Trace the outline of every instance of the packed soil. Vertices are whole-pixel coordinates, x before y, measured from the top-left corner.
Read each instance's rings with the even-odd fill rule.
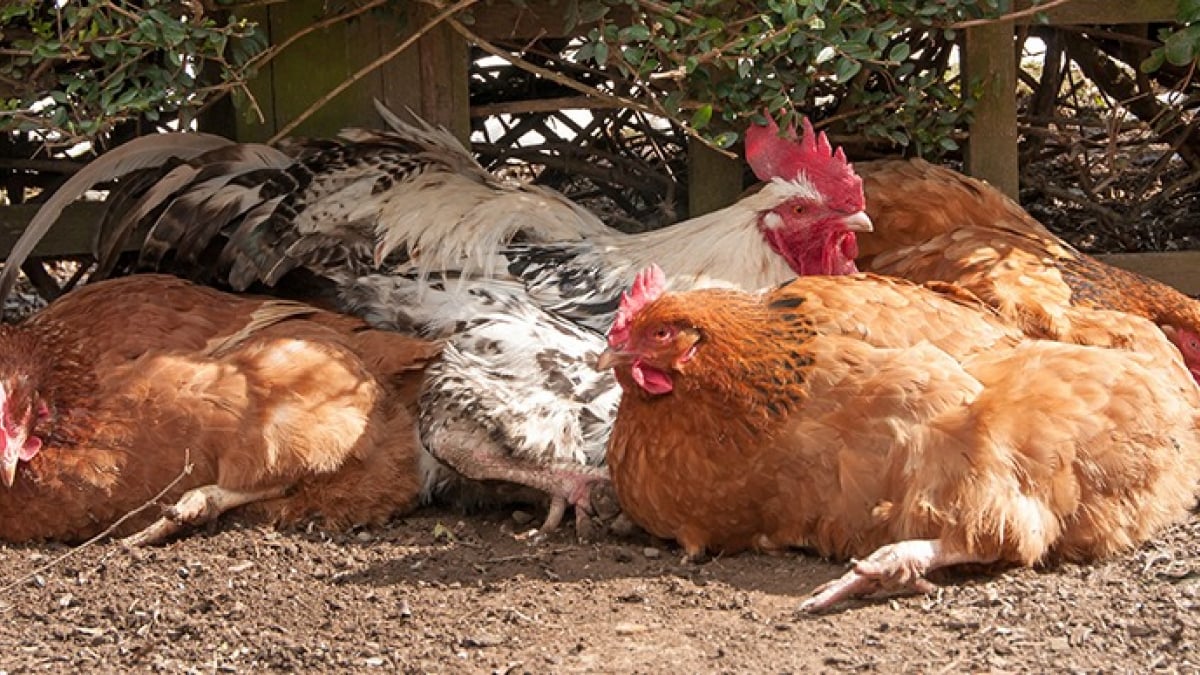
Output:
[[[683,562],[678,547],[637,534],[599,533],[591,544],[578,541],[570,525],[537,542],[521,536],[532,514],[521,511],[467,515],[427,509],[383,528],[333,534],[315,530],[284,532],[240,523],[234,518],[159,548],[129,550],[114,541],[72,549],[47,546],[1,548],[0,669],[6,672],[172,672],[367,671],[494,673],[909,672],[1200,672],[1200,515],[1173,528],[1133,553],[1094,565],[948,573],[933,595],[855,602],[825,615],[801,614],[796,607],[813,587],[840,574],[845,568],[799,552],[783,555],[744,554],[697,564]]]

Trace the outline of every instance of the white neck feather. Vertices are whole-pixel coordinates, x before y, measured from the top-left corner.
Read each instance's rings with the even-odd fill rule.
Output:
[[[627,261],[630,269],[621,271],[631,279],[636,272],[656,262],[670,279],[669,287],[675,290],[711,287],[726,287],[755,290],[776,285],[797,276],[785,260],[771,249],[760,231],[759,222],[762,214],[793,196],[814,194],[815,190],[805,182],[788,182],[778,181],[767,185],[757,193],[723,209],[656,230],[634,235],[604,237],[601,254],[616,266]]]
[[[520,231],[530,241],[567,241],[604,234],[612,231],[592,214],[551,189],[533,185],[485,185],[455,173],[429,172],[414,178],[395,190],[366,199],[354,215],[363,218],[377,218],[380,258],[403,246],[414,252],[418,268],[425,272],[454,269],[464,266],[489,264],[496,251]]]

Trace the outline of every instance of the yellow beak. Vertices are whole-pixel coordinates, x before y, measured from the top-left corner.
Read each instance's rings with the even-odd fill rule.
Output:
[[[611,369],[618,365],[629,362],[633,359],[631,354],[610,348],[602,352],[599,356],[594,366],[595,370],[600,371]]]
[[[16,452],[10,453],[6,452],[0,462],[0,475],[6,488],[11,488],[15,479],[15,475],[19,461],[19,457]]]
[[[873,224],[865,212],[859,211],[842,220],[847,230],[857,232],[873,232]]]

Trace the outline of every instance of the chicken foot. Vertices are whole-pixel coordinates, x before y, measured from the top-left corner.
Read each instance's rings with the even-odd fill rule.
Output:
[[[892,594],[915,593],[929,593],[936,587],[924,577],[928,572],[942,567],[970,563],[992,563],[997,559],[961,551],[939,540],[907,540],[881,547],[865,559],[853,561],[851,570],[842,576],[816,588],[811,596],[800,605],[801,611],[816,612],[825,610],[846,599],[882,592]]]
[[[463,474],[473,480],[498,480],[520,484],[546,493],[551,499],[547,516],[536,532],[537,537],[545,536],[559,527],[568,506],[574,507],[577,532],[582,539],[591,535],[591,517],[595,512],[591,503],[591,495],[594,485],[608,482],[608,477],[600,473],[591,473],[563,467],[547,466],[510,457],[498,460],[497,456],[485,453],[473,453],[473,461],[467,463],[472,472]]]
[[[549,512],[535,536],[543,536],[559,527],[569,505],[575,507],[577,532],[582,539],[591,533],[590,515],[595,513],[592,503],[593,490],[599,492],[609,481],[607,474],[601,469],[576,465],[564,466],[560,463],[544,463],[513,456],[497,448],[477,429],[469,429],[467,438],[463,438],[462,431],[452,435],[449,429],[424,440],[432,450],[436,448],[435,456],[465,478],[475,481],[501,481],[526,486],[547,494],[551,500]],[[464,449],[465,441],[479,441],[483,447],[476,450]]]
[[[176,503],[164,510],[164,516],[137,533],[122,540],[127,546],[140,546],[160,544],[186,526],[194,526],[210,522],[229,510],[249,503],[282,497],[288,492],[288,486],[278,486],[256,491],[241,491],[224,488],[218,485],[209,485],[186,491]]]
[[[580,539],[590,539],[594,533],[590,516],[596,515],[607,521],[620,512],[608,476],[560,469],[550,469],[565,481],[566,494],[551,493],[551,504],[546,518],[535,536],[544,536],[558,527],[568,505],[575,507],[576,531]]]

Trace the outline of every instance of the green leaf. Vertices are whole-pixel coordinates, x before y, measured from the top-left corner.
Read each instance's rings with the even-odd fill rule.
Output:
[[[641,24],[636,24],[625,28],[619,31],[618,36],[619,40],[625,44],[632,42],[638,42],[648,40],[651,35],[649,28]]]
[[[739,139],[739,134],[732,131],[725,131],[718,135],[712,139],[713,143],[719,148],[723,149],[727,149],[733,145]]]
[[[1178,22],[1182,24],[1187,24],[1200,22],[1200,0],[1179,0],[1178,6],[1177,17]]]
[[[675,114],[679,112],[683,98],[683,92],[679,91],[672,91],[667,96],[662,99],[662,105],[668,113]]]
[[[703,105],[694,112],[691,119],[691,125],[693,129],[699,130],[708,125],[711,120],[713,112],[713,107],[709,104]]]
[[[906,42],[898,42],[889,51],[888,56],[889,60],[897,62],[903,62],[910,56],[910,45]]]
[[[1161,48],[1155,48],[1147,58],[1142,61],[1139,67],[1143,73],[1152,73],[1160,68],[1165,61],[1165,51]]]
[[[453,543],[457,542],[458,538],[451,529],[444,526],[441,522],[437,522],[432,533],[433,538],[437,541],[443,541]]]
[[[593,0],[579,3],[578,15],[580,23],[587,24],[597,22],[609,13],[610,7],[603,2]]]
[[[1165,57],[1168,62],[1176,66],[1185,66],[1191,63],[1200,51],[1200,25],[1192,25],[1175,32],[1168,37],[1164,44]]]
[[[844,84],[858,74],[862,68],[862,63],[858,61],[847,58],[840,58],[835,67],[835,80],[840,84]]]

